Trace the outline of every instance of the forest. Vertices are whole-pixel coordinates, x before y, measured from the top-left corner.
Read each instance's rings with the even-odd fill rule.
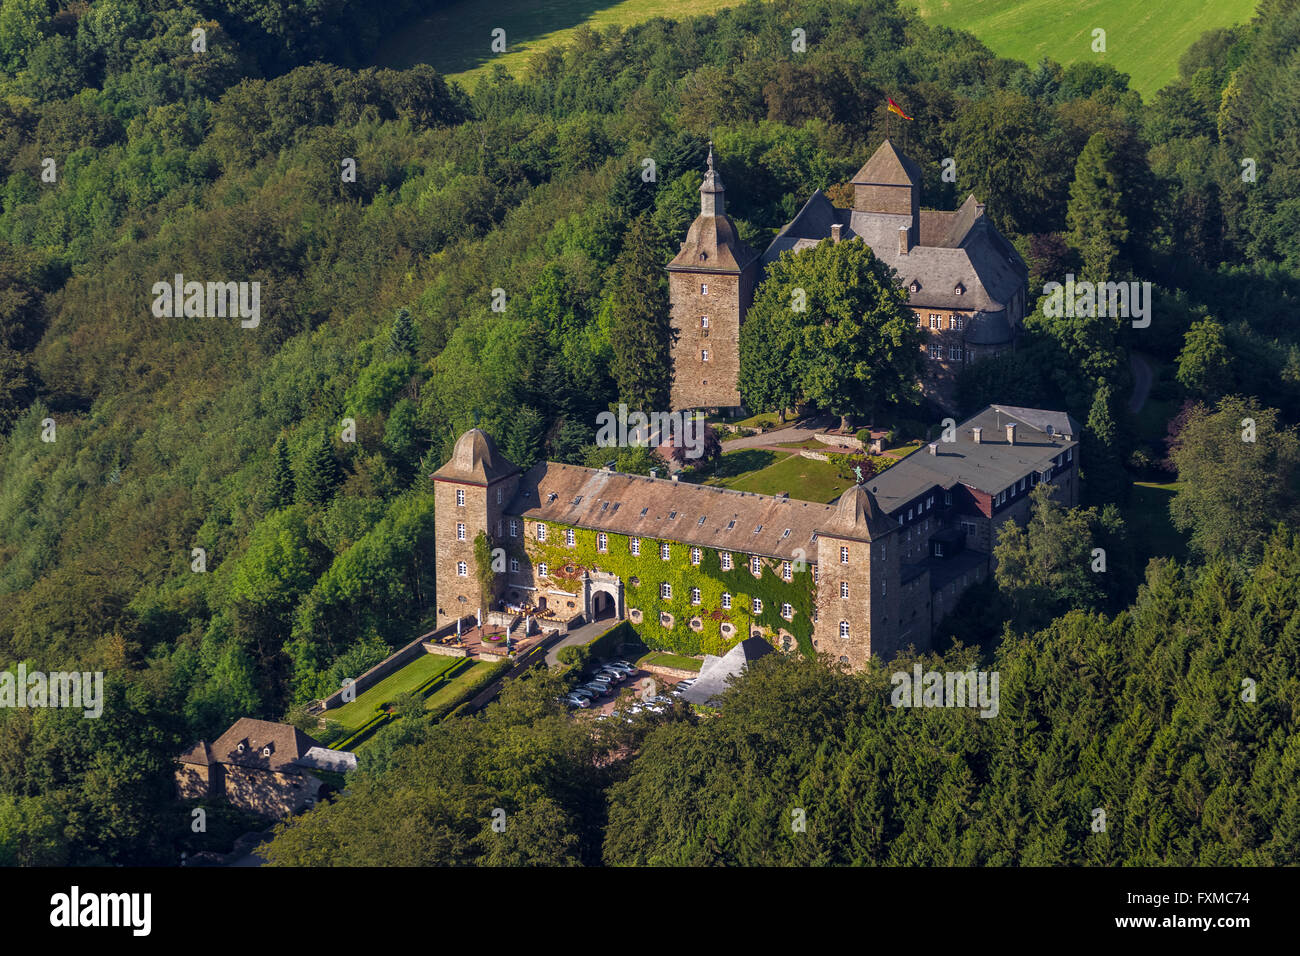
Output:
[[[710,139],[742,239],[761,249],[816,187],[835,195],[887,133],[922,167],[926,205],[950,210],[973,192],[1029,264],[1031,293],[1068,272],[1154,282],[1154,320],[1143,330],[1106,319],[1030,317],[1017,351],[973,366],[958,384],[967,412],[990,402],[1066,409],[1083,424],[1085,510],[1053,517],[1067,550],[1111,539],[1120,558],[1102,590],[1040,560],[1048,540],[1007,541],[1040,577],[973,599],[948,622],[942,660],[980,660],[1003,671],[1002,718],[888,709],[883,673],[843,674],[822,660],[774,661],[756,669],[716,720],[635,729],[636,757],[597,771],[588,758],[601,743],[565,722],[543,675],[512,684],[486,719],[460,718],[390,734],[343,797],[297,822],[272,845],[272,863],[698,863],[1295,863],[1297,837],[1297,575],[1300,571],[1300,335],[1293,324],[1300,288],[1300,1],[1264,0],[1248,25],[1206,33],[1180,60],[1178,78],[1146,102],[1109,66],[999,59],[971,35],[927,24],[892,0],[753,2],[706,17],[579,33],[514,77],[499,69],[466,90],[425,65],[398,72],[367,66],[380,36],[409,17],[415,2],[1,0],[0,42],[0,666],[104,671],[107,702],[98,721],[56,710],[0,710],[0,863],[175,865],[190,833],[171,781],[174,756],[242,716],[301,720],[301,708],[429,627],[433,609],[433,499],[428,480],[463,430],[478,423],[516,463],[589,460],[597,413],[615,405],[667,407],[664,269],[693,218]],[[1179,482],[1170,517],[1189,537],[1185,560],[1127,561],[1115,512],[1137,480]],[[261,284],[261,322],[154,316],[152,286],[175,276]],[[1134,351],[1168,368],[1151,393],[1173,410],[1155,439],[1127,408]],[[490,792],[527,818],[518,843],[488,842],[478,809]],[[317,829],[358,833],[342,854],[318,856]],[[789,808],[808,810],[807,841],[789,837]],[[1116,824],[1099,839],[1087,814],[1101,806]],[[915,122],[891,126],[886,97],[904,104]],[[1237,440],[1242,418],[1257,423],[1254,443]],[[807,51],[791,50],[791,27],[807,31]],[[1242,678],[1258,682],[1258,701],[1241,700]],[[957,183],[941,178],[944,158],[956,159]]]

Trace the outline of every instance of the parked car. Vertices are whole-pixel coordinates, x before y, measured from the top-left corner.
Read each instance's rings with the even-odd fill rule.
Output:
[[[607,685],[593,682],[583,685],[578,689],[592,692],[595,696],[603,696],[612,693],[613,688]]]
[[[602,670],[612,671],[616,672],[625,677],[633,673],[634,668],[621,662],[609,662],[602,665]]]
[[[611,686],[617,682],[614,677],[607,674],[599,673],[590,677],[587,683],[593,683],[607,686]]]
[[[608,682],[614,684],[620,683],[624,679],[623,675],[610,671],[598,671],[591,680]]]
[[[608,662],[608,665],[612,665],[625,668],[630,672],[636,670],[635,666],[622,659]]]
[[[569,693],[572,696],[578,696],[593,699],[597,696],[597,693],[592,690],[585,687],[577,687],[572,689]]]
[[[586,708],[590,707],[590,702],[587,698],[579,696],[575,694],[570,694],[563,699],[563,702],[572,707],[582,708]]]

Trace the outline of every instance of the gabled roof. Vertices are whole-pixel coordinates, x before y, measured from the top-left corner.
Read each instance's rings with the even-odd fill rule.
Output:
[[[914,162],[896,150],[889,139],[885,139],[851,181],[855,185],[883,185],[920,187],[922,177],[920,170]]]
[[[457,442],[450,460],[431,475],[433,479],[453,480],[479,484],[488,484],[495,480],[518,472],[520,468],[498,451],[492,439],[480,429],[473,428],[462,435]]]
[[[212,762],[272,770],[284,770],[294,764],[312,748],[322,746],[319,742],[291,725],[248,718],[240,718],[210,746]],[[264,755],[263,750],[269,746],[270,755]]]
[[[724,551],[789,559],[816,554],[813,537],[836,513],[834,506],[793,499],[542,461],[522,477],[516,497],[507,507],[507,514],[569,526],[640,537],[669,540]]]
[[[212,753],[206,741],[201,740],[190,749],[182,754],[178,760],[182,763],[203,766],[210,766],[213,762]]]

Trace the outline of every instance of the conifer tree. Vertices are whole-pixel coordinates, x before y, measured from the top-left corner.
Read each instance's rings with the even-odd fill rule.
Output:
[[[612,316],[609,335],[614,354],[612,368],[621,399],[631,408],[648,411],[667,408],[672,373],[669,356],[671,328],[663,267],[656,249],[654,230],[646,216],[634,220],[626,236],[624,247],[615,264],[616,277],[612,289]]]
[[[1116,281],[1122,247],[1128,241],[1129,225],[1123,206],[1124,198],[1114,147],[1106,133],[1098,132],[1091,137],[1077,159],[1067,212],[1070,245],[1082,259],[1084,277],[1094,281]]]
[[[414,355],[417,343],[417,337],[412,318],[407,308],[400,308],[396,315],[390,331],[390,337],[387,351],[389,355]]]
[[[273,509],[285,506],[291,503],[294,497],[295,483],[287,443],[282,434],[276,441],[273,451],[272,472],[268,492],[268,504]]]
[[[317,438],[310,443],[305,451],[300,470],[296,474],[296,484],[299,500],[311,504],[324,504],[330,499],[341,477],[328,434],[323,430]]]

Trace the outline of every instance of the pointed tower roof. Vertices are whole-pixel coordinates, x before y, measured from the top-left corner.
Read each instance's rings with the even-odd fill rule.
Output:
[[[834,537],[843,537],[870,541],[897,528],[896,522],[883,512],[873,495],[863,485],[854,485],[840,497],[835,514],[820,533]]]
[[[463,434],[456,443],[451,459],[431,475],[432,479],[447,479],[479,484],[486,484],[519,471],[518,467],[499,452],[491,438],[479,428],[473,428]]]
[[[887,185],[920,187],[922,178],[919,167],[907,157],[897,151],[889,139],[885,139],[852,180],[853,185]]]
[[[725,213],[725,189],[719,173],[714,167],[712,147],[710,142],[706,171],[700,188],[701,200],[701,213],[692,224],[679,252],[668,266],[669,271],[685,271],[735,274],[747,269],[759,255],[741,240],[733,223]]]

